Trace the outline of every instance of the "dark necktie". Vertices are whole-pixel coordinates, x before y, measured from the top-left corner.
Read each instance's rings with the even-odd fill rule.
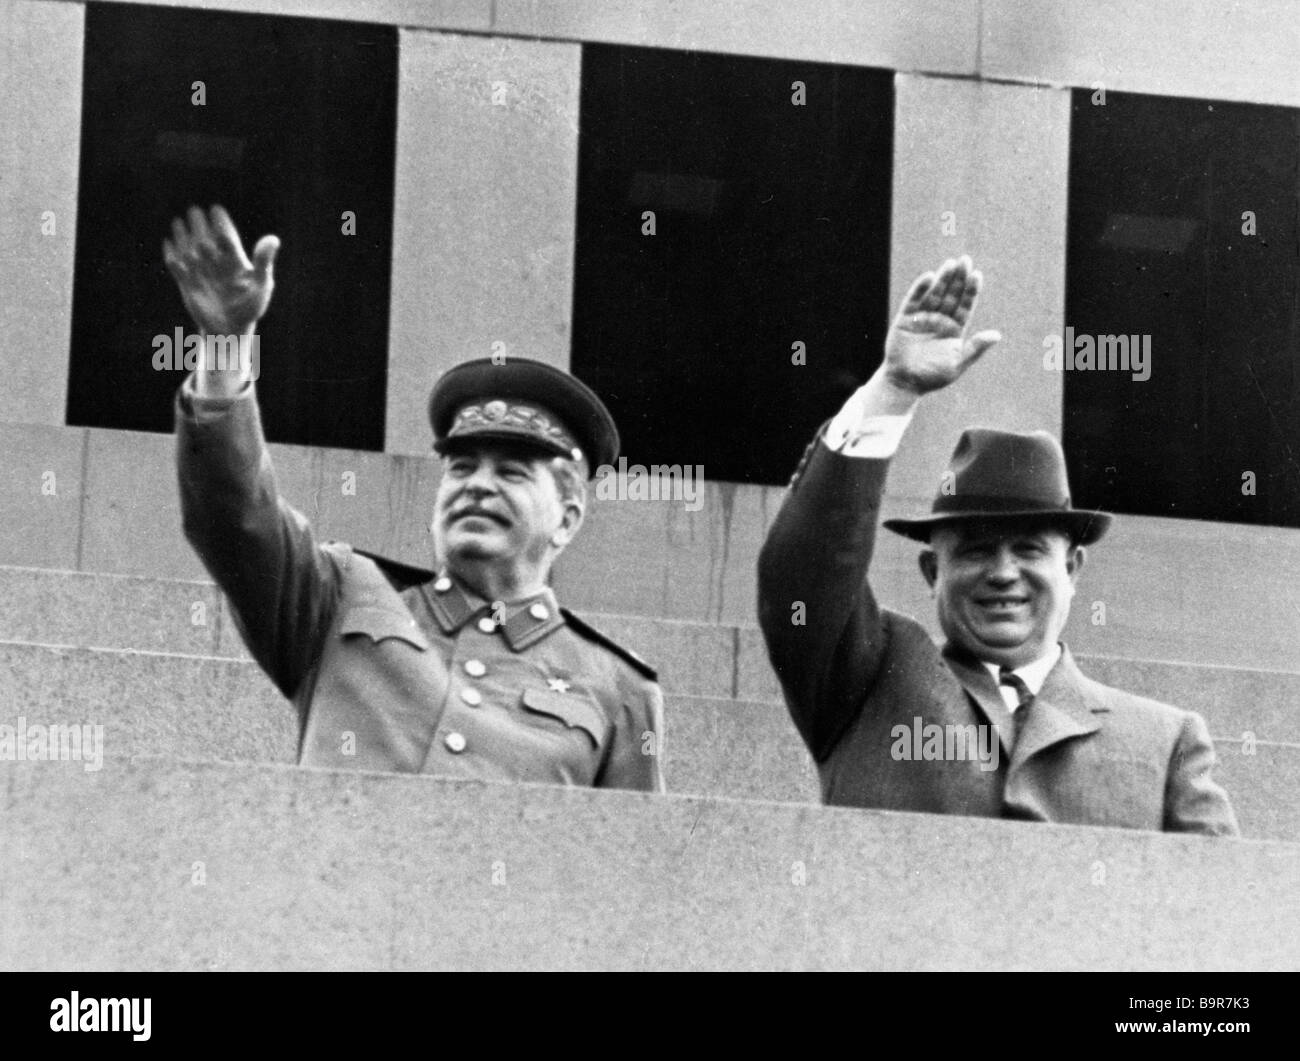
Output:
[[[1017,694],[1018,706],[1014,717],[1017,739],[1023,730],[1026,724],[1032,702],[1034,698],[1024,681],[1011,669],[1004,666],[999,669],[999,684],[1011,687]]]

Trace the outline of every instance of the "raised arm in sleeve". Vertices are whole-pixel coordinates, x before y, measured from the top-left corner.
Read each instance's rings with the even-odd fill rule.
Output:
[[[184,534],[232,605],[240,631],[255,659],[286,697],[292,698],[318,658],[338,601],[338,576],[332,561],[317,545],[306,518],[280,498],[251,383],[232,398],[201,398],[194,392],[191,378],[182,386],[176,401],[177,458]]]
[[[815,759],[822,761],[856,717],[878,673],[887,645],[879,610],[867,579],[889,460],[846,456],[823,445],[820,432],[805,456],[759,555],[759,619],[772,665],[780,679],[793,720]]]

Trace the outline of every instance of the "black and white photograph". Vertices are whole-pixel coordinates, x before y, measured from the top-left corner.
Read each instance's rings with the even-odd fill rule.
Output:
[[[1002,1007],[1008,993],[1073,992],[1072,980],[987,978],[985,973],[1121,974],[1082,983],[1068,1026],[1108,1042],[1157,1034],[1252,1037],[1275,1023],[1255,978],[1300,966],[1300,3],[1267,0],[0,0],[0,970],[29,987],[22,1020],[47,1037],[179,1043],[161,991],[261,996],[279,983],[176,973],[867,971],[905,995],[916,972],[959,974],[948,989]]]

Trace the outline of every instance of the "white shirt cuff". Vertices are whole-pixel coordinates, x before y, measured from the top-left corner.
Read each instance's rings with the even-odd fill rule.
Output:
[[[183,407],[196,422],[203,423],[216,419],[227,413],[234,404],[249,399],[253,392],[251,380],[245,382],[235,394],[223,397],[206,397],[198,394],[194,373],[190,373],[181,384],[181,394]]]
[[[890,459],[897,451],[904,433],[912,418],[911,412],[901,415],[864,415],[862,411],[862,389],[858,390],[845,404],[828,426],[822,439],[828,448],[845,456],[859,458]]]

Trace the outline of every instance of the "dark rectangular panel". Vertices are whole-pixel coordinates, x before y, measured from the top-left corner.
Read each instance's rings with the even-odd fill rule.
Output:
[[[1150,378],[1134,379],[1134,373],[1096,369],[1065,371],[1065,442],[1076,499],[1083,504],[1138,514],[1300,527],[1300,336],[1298,330],[1300,112],[1287,108],[1123,94],[1076,90],[1072,101],[1066,322],[1081,336],[1137,336],[1150,343]]]
[[[710,479],[771,484],[786,482],[810,436],[879,364],[887,324],[894,97],[891,71],[624,47],[584,47],[573,351],[573,371],[603,395],[619,423],[629,463],[700,464]],[[644,234],[646,212],[654,213],[655,235]],[[795,343],[803,343],[805,364],[796,364]]]
[[[259,392],[267,434],[274,441],[380,450],[384,439],[398,39],[394,27],[138,6],[90,4],[87,8],[78,227],[67,423],[168,433],[172,428],[172,397],[184,373],[155,370],[153,336],[193,330],[159,249],[172,219],[191,204],[222,203],[231,213],[249,250],[268,231],[282,238],[272,305],[262,324]],[[344,234],[346,211],[355,213],[355,235]],[[203,105],[196,105],[196,82],[202,82]]]

